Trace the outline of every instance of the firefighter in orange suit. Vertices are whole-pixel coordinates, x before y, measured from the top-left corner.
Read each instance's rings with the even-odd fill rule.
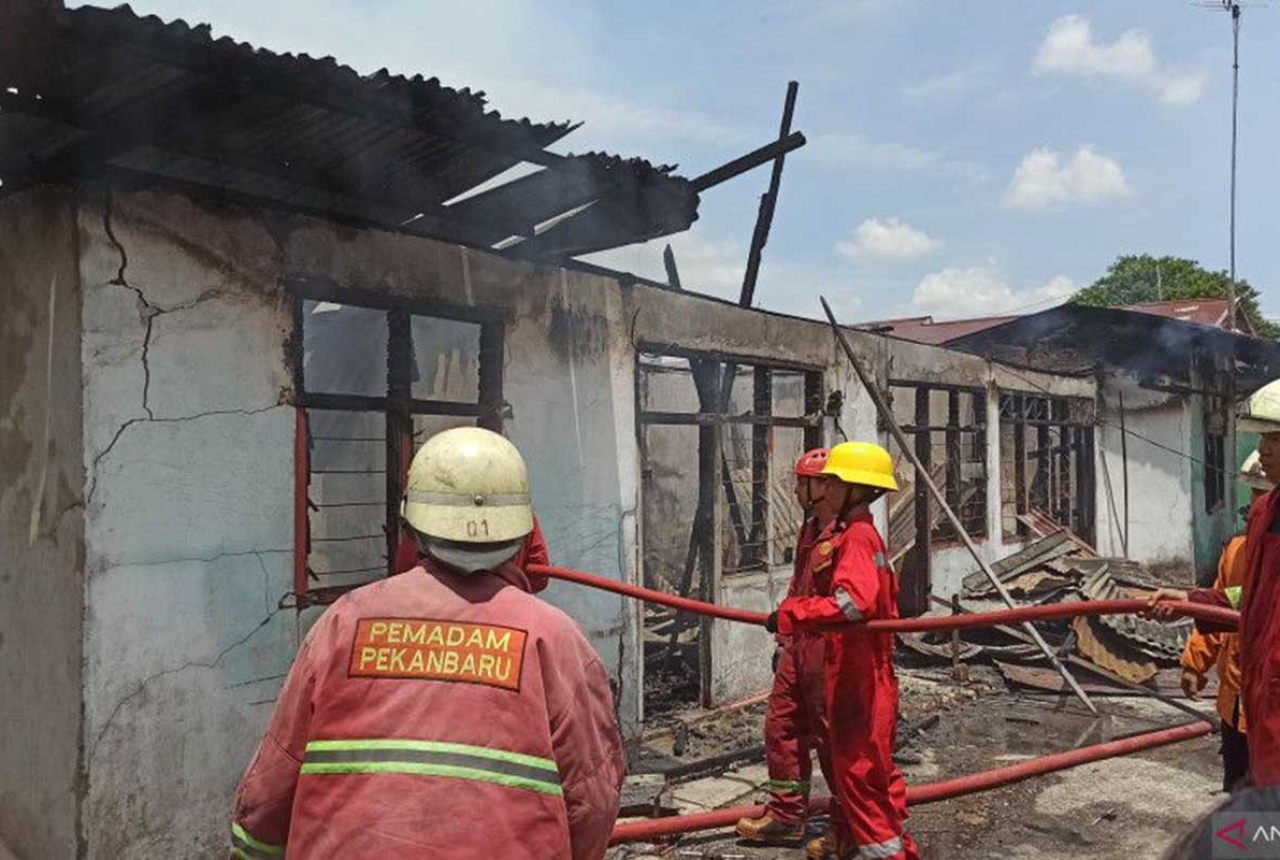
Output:
[[[838,858],[876,858],[880,860],[919,860],[915,844],[903,827],[907,816],[905,782],[893,759],[897,721],[898,691],[893,664],[894,635],[846,630],[830,634],[826,659],[826,700],[836,792],[848,833],[836,833]],[[886,492],[897,489],[891,457],[884,448],[871,443],[846,442],[832,448],[822,473],[826,481],[819,507],[830,514],[832,522],[823,530],[808,562],[815,581],[830,576],[831,589],[821,596],[789,597],[770,618],[769,625],[785,635],[814,624],[897,618],[897,578],[888,562],[885,546],[874,525],[868,506]]]
[[[826,642],[822,634],[815,631],[797,631],[793,636],[778,636],[779,649],[775,652],[775,673],[765,720],[766,759],[769,773],[769,797],[762,817],[741,819],[736,827],[738,834],[749,841],[767,844],[783,844],[800,840],[804,835],[812,770],[811,751],[816,751],[824,776],[831,785],[833,780],[827,737],[824,684]],[[828,522],[817,515],[815,507],[821,495],[822,473],[829,451],[820,447],[804,453],[795,466],[796,497],[806,515],[797,540],[793,577],[787,593],[791,597],[830,592],[830,582],[814,583],[808,560],[819,534]],[[834,833],[840,829],[840,806],[833,800],[831,807],[832,828],[808,847],[812,856],[821,857],[834,849]]]
[[[1217,709],[1221,718],[1221,752],[1223,760],[1223,791],[1234,791],[1248,775],[1249,763],[1245,717],[1240,702],[1239,634],[1235,632],[1207,633],[1193,628],[1182,654],[1182,688],[1189,698],[1196,699],[1206,685],[1209,668],[1216,665],[1219,682]],[[1226,546],[1219,561],[1217,577],[1212,587],[1214,591],[1229,596],[1241,592],[1248,569],[1248,558],[1245,535],[1233,536]],[[1255,501],[1273,487],[1261,469],[1259,454],[1255,451],[1245,461],[1240,470],[1239,480],[1249,486]]]
[[[411,467],[403,513],[422,547],[420,565],[409,572],[353,590],[332,605],[308,633],[280,694],[267,731],[237,790],[232,828],[232,855],[243,860],[277,860],[280,856],[353,860],[393,858],[504,858],[601,860],[619,808],[624,765],[608,679],[596,654],[571,618],[531,595],[529,580],[512,561],[532,528],[527,470],[517,450],[501,436],[479,428],[458,428],[433,436],[418,452]]]

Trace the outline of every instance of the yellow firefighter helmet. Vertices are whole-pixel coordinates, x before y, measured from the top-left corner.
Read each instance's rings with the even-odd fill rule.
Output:
[[[899,489],[895,479],[892,459],[888,451],[879,445],[863,442],[845,442],[832,447],[821,474],[832,476],[845,483],[864,485],[894,491]]]

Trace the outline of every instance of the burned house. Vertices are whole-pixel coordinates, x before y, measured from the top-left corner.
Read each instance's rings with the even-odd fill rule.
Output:
[[[1237,530],[1235,476],[1238,463],[1234,404],[1280,374],[1280,345],[1254,336],[1223,330],[1213,302],[1203,302],[1206,322],[1196,322],[1184,303],[1166,303],[1170,308],[1099,308],[1069,305],[995,324],[946,340],[944,345],[1025,367],[1091,377],[1097,383],[1097,471],[1103,491],[1098,500],[1095,546],[1105,554],[1207,575],[1215,570],[1222,545]],[[1014,399],[1005,404],[1015,423],[1026,422],[1026,405]]]
[[[813,444],[888,437],[824,323],[760,311],[574,262],[573,256],[687,229],[703,191],[804,142],[794,134],[692,180],[640,160],[549,152],[573,127],[498,118],[477,94],[383,72],[365,78],[329,59],[280,55],[131,12],[22,1],[0,15],[0,283],[3,287],[0,545],[10,563],[0,578],[0,721],[0,838],[22,857],[205,855],[222,850],[230,794],[261,734],[282,679],[308,626],[340,593],[391,572],[403,471],[414,445],[442,428],[475,423],[508,434],[529,462],[536,508],[556,563],[749,608],[770,608],[785,590],[796,520],[788,474],[796,453]],[[1031,455],[1003,440],[1006,399],[1033,399],[1055,439],[1075,452],[1036,463],[1076,488],[1059,511],[1081,535],[1093,534],[1093,379],[1008,367],[981,357],[852,331],[858,350],[989,561],[1021,547],[1017,504],[1002,495],[1004,472]],[[759,630],[649,616],[641,605],[600,592],[556,584],[545,595],[577,619],[610,670],[623,731],[633,735],[646,714],[646,678],[673,653],[692,653],[694,698],[709,705],[761,689],[768,675],[769,637]],[[972,564],[910,473],[905,491],[878,513],[905,577],[904,607],[921,612],[931,593],[954,593]],[[542,170],[503,184],[485,185],[520,162]]]

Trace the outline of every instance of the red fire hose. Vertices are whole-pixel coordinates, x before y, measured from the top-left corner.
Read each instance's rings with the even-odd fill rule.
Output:
[[[1209,722],[1196,722],[1074,750],[1048,755],[989,771],[936,783],[908,787],[908,804],[919,805],[1001,787],[1027,778],[1206,735],[1215,730]],[[1055,620],[1086,616],[1139,613],[1148,607],[1145,599],[1089,601],[1014,608],[995,612],[821,625],[826,629],[845,629],[901,633],[966,629],[1029,621]],[[767,617],[764,613],[734,609],[651,590],[579,571],[551,566],[529,565],[528,573],[559,579],[690,612],[743,623],[763,625]],[[674,834],[730,826],[742,817],[762,815],[763,806],[716,810],[698,814],[632,822],[615,826],[610,844],[657,839]],[[1238,628],[1239,614],[1228,609],[1183,601],[1166,601],[1182,614],[1230,628]],[[811,811],[826,810],[828,799],[811,801]]]
[[[939,782],[907,787],[907,804],[916,806],[1002,787],[1032,777],[1066,769],[1083,764],[1125,755],[1207,735],[1214,730],[1208,722],[1194,722],[1171,728],[1137,735],[1096,745],[1044,756],[993,770]],[[763,806],[721,809],[697,814],[629,822],[616,825],[609,844],[643,841],[656,841],[675,834],[728,827],[743,817],[756,817],[763,814]],[[810,800],[810,813],[826,812],[829,802],[827,798]]]
[[[1055,620],[1086,616],[1139,613],[1147,607],[1146,599],[1088,601],[1032,606],[991,612],[949,616],[940,616],[822,625],[826,629],[852,629],[895,633],[957,630],[1031,621]],[[529,573],[581,584],[645,601],[713,617],[750,624],[763,625],[767,616],[763,613],[730,608],[652,590],[591,574],[555,566],[529,565]],[[1175,606],[1181,614],[1233,628],[1238,626],[1238,613],[1225,608],[1182,601],[1168,601],[1163,604]]]

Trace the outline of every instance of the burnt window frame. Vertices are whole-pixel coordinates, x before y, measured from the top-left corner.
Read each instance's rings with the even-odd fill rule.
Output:
[[[924,466],[933,471],[933,433],[944,433],[944,450],[963,450],[965,435],[975,437],[970,449],[978,455],[967,460],[962,456],[948,457],[942,487],[948,504],[961,520],[971,538],[979,544],[991,537],[987,514],[989,477],[991,466],[987,442],[987,387],[895,378],[889,380],[890,397],[907,396],[914,404],[913,423],[898,426],[911,441],[913,448]],[[961,545],[961,540],[947,517],[933,517],[930,511],[928,547]],[[968,515],[960,495],[964,464],[982,464],[982,478],[977,484],[974,503],[978,509],[977,513]],[[938,425],[932,424],[930,397],[933,392],[946,393],[948,401],[946,423]],[[973,423],[964,423],[961,418],[960,400],[962,396],[972,397]]]
[[[1227,444],[1229,420],[1228,399],[1225,395],[1207,392],[1202,395],[1203,423],[1203,502],[1205,514],[1221,513],[1227,501]]]
[[[739,542],[739,549],[765,546],[766,551],[758,552],[753,560],[721,575],[734,576],[767,570],[773,563],[767,551],[768,539],[770,468],[770,429],[776,427],[803,429],[805,451],[821,446],[824,381],[822,368],[794,362],[679,348],[669,344],[641,344],[636,347],[637,429],[643,451],[644,429],[648,426],[696,426],[700,427],[699,450],[699,480],[716,482],[725,498],[725,509]],[[719,376],[715,393],[720,396],[727,367],[733,365],[733,376],[744,371],[752,375],[752,410],[750,414],[731,415],[718,411],[677,412],[642,409],[639,394],[644,368],[641,360],[645,355],[683,359],[689,362],[691,374],[695,362],[716,363]],[[742,507],[736,499],[736,487],[713,461],[723,453],[723,439],[710,440],[716,429],[734,424],[747,424],[752,426],[752,494],[749,522],[743,519]],[[802,375],[804,413],[800,416],[773,415],[773,372]]]
[[[1096,536],[1096,488],[1094,429],[1097,423],[1097,404],[1093,399],[1001,388],[998,392],[999,441],[1004,446],[1003,426],[1007,419],[1013,426],[1013,449],[1010,461],[1014,469],[1013,498],[1015,530],[1005,531],[1006,485],[1001,475],[1000,528],[1005,539],[1027,540],[1032,536],[1032,530],[1024,518],[1029,517],[1033,506],[1093,546]],[[1032,456],[1044,458],[1038,467],[1036,487],[1028,481],[1027,466]],[[1034,437],[1028,440],[1028,428],[1034,431]],[[1002,461],[1008,454],[1001,450]],[[1052,443],[1056,430],[1057,444]]]
[[[503,388],[505,324],[501,311],[430,299],[408,298],[365,289],[342,286],[328,278],[288,277],[282,283],[292,304],[293,334],[290,349],[295,411],[294,563],[293,606],[298,609],[331,603],[343,594],[365,583],[331,586],[317,585],[321,576],[308,566],[311,549],[310,514],[316,507],[309,497],[311,442],[307,417],[307,409],[383,413],[385,420],[386,493],[383,529],[386,537],[386,575],[392,575],[400,536],[399,510],[405,476],[414,448],[413,422],[414,416],[473,417],[478,426],[501,433],[505,411]],[[388,326],[386,394],[377,396],[307,390],[304,379],[304,305],[310,300],[385,312]],[[479,325],[479,382],[476,402],[414,398],[412,394],[412,319],[414,315]]]

